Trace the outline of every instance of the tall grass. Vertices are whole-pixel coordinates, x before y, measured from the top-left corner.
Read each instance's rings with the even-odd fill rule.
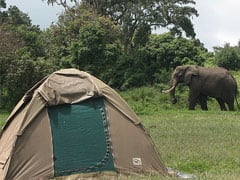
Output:
[[[127,101],[135,112],[139,115],[149,114],[150,115],[163,110],[175,110],[188,109],[188,89],[185,87],[180,85],[176,92],[176,96],[178,101],[175,105],[171,104],[169,94],[166,94],[162,93],[162,90],[167,88],[167,86],[147,87],[135,88],[131,90],[120,92],[121,96]],[[208,106],[209,110],[220,110],[219,106],[217,102],[214,98],[208,98]],[[198,106],[198,103],[195,108],[198,109],[196,110],[201,109],[199,104]]]

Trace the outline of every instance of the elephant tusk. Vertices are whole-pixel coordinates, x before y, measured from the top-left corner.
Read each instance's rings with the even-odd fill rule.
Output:
[[[172,86],[170,89],[164,90],[163,89],[162,93],[168,93],[172,91],[175,87],[176,86]]]

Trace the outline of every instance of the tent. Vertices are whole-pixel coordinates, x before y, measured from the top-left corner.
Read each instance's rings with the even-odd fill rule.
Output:
[[[87,175],[100,174],[139,174],[148,172],[166,175],[168,170],[164,165],[149,135],[144,128],[139,119],[126,102],[111,88],[100,80],[88,73],[74,69],[64,69],[55,72],[40,81],[26,93],[13,110],[2,129],[0,136],[0,179],[48,179],[75,176]]]

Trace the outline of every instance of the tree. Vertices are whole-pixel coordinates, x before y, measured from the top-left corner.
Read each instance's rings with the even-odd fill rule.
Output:
[[[10,31],[9,30],[9,25],[5,24],[1,24],[0,27],[0,40],[1,38],[0,45],[0,102],[4,102],[2,100],[6,95],[6,85],[7,81],[8,71],[13,63],[14,63],[15,56],[15,52],[20,48],[24,46],[24,43],[21,38],[16,32]],[[1,103],[0,106],[1,108]]]
[[[95,9],[96,9],[99,14],[107,16],[111,18],[114,22],[122,27],[122,31],[124,43],[125,47],[128,48],[135,45],[133,42],[136,37],[136,32],[141,31],[141,28],[146,28],[147,25],[149,29],[154,28],[158,28],[167,27],[173,32],[177,34],[181,35],[183,30],[187,36],[194,37],[195,33],[190,18],[194,16],[198,16],[197,10],[189,5],[195,4],[196,3],[192,0],[143,0],[136,1],[120,0],[111,1],[105,0],[100,1],[96,0],[84,0],[84,2],[88,4]],[[145,36],[150,34],[148,30],[144,35]]]
[[[7,5],[6,4],[5,0],[0,0],[0,14],[1,12],[2,7],[3,9],[6,8]]]
[[[0,9],[1,10],[1,8],[6,8],[6,4],[5,0],[0,0]],[[1,12],[1,11],[0,11],[0,12]]]
[[[46,75],[48,69],[52,68],[51,67],[48,62],[42,62],[45,57],[45,53],[44,42],[42,38],[42,32],[39,27],[31,24],[31,21],[27,14],[23,13],[15,6],[11,6],[5,11],[1,12],[0,21],[0,84],[0,108],[7,108],[11,109],[16,102],[21,98],[27,89],[28,89],[41,78]],[[48,65],[50,67],[42,65],[44,64]]]
[[[6,4],[5,0],[0,0],[0,22],[1,24],[2,20],[6,15],[7,14],[3,11],[1,10],[6,8]]]
[[[195,1],[191,0],[140,0],[136,1],[122,0],[81,0],[73,0],[70,2],[75,2],[77,5],[81,3],[92,8],[101,16],[109,17],[113,22],[121,27],[122,33],[122,38],[124,46],[126,50],[137,45],[137,43],[142,43],[143,41],[137,39],[142,37],[146,38],[150,33],[152,28],[160,28],[165,27],[169,29],[176,34],[181,35],[183,31],[185,32],[187,37],[195,37],[195,34],[191,20],[191,17],[198,16],[197,10],[190,5],[195,5]],[[48,0],[48,3],[56,3],[66,5],[68,1],[58,0]],[[141,32],[141,36],[139,36],[139,32]]]
[[[203,46],[204,45],[198,41],[200,40],[191,40],[181,37],[176,37],[170,33],[166,33],[161,35],[154,34],[150,36],[149,40],[146,45],[139,50],[137,58],[139,73],[140,71],[147,77],[146,81],[151,84],[158,83],[162,78],[160,74],[163,72],[168,71],[180,65],[191,64],[203,65],[205,60],[205,56],[204,56],[207,51]]]
[[[73,4],[77,5],[79,0],[47,0],[48,5],[49,4],[53,4],[51,5],[55,4],[59,5],[65,8],[66,10],[71,8],[71,5],[68,4]],[[43,0],[41,1],[46,1],[44,0]]]
[[[119,40],[119,30],[117,26],[108,18],[101,16],[97,15],[91,8],[82,5],[80,6],[72,7],[66,11],[59,17],[59,21],[56,25],[52,25],[47,32],[50,38],[49,39],[48,46],[51,51],[49,51],[49,57],[55,59],[58,66],[62,68],[71,67],[76,67],[83,70],[90,72],[105,81],[109,81],[113,73],[113,69],[116,63],[121,52],[121,46]]]
[[[227,69],[236,70],[240,69],[240,54],[238,54],[237,47],[231,47],[229,43],[227,43],[223,46],[225,47],[216,47],[214,48],[215,56],[217,60],[217,65],[221,67],[223,67]]]
[[[148,58],[144,58],[147,59],[155,59],[156,62],[160,67],[168,69],[171,68],[175,68],[176,66],[185,64],[194,63],[200,65],[206,60],[202,57],[202,53],[208,52],[207,51],[203,46],[202,44],[197,41],[199,40],[191,40],[181,37],[176,37],[174,36],[170,33],[164,33],[166,34],[158,35],[154,34],[150,36],[150,40],[149,41],[144,49],[144,54],[146,54]]]
[[[166,33],[161,35],[154,34],[150,35],[149,39],[146,43],[146,45],[133,52],[135,54],[127,55],[125,53],[124,59],[118,67],[117,66],[118,70],[117,74],[122,76],[121,84],[120,88],[124,89],[129,88],[140,86],[149,85],[153,85],[159,83],[168,82],[169,72],[177,66],[180,65],[192,64],[203,65],[206,59],[207,54],[208,54],[207,50],[199,40],[190,40],[186,38],[180,37],[176,37],[170,33]]]

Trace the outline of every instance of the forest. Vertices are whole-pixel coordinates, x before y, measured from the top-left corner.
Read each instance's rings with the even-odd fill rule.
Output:
[[[240,42],[238,46],[231,46],[227,43],[222,47],[214,47],[214,52],[208,52],[204,45],[196,36],[191,19],[198,16],[198,11],[194,8],[195,2],[191,0],[141,0],[137,1],[119,0],[85,0],[79,1],[75,0],[71,2],[71,7],[65,0],[49,0],[45,2],[50,4],[58,4],[64,7],[64,11],[58,18],[57,23],[53,24],[47,29],[41,29],[38,25],[32,24],[30,17],[26,13],[22,12],[15,6],[7,7],[7,2],[4,0],[0,0],[0,109],[5,110],[11,110],[28,89],[45,76],[57,70],[64,68],[77,68],[81,70],[86,71],[97,77],[115,89],[120,90],[127,90],[138,87],[168,84],[173,69],[178,65],[193,64],[211,67],[216,66],[224,67],[230,70],[240,70]],[[161,34],[154,34],[153,30],[158,28],[167,28],[168,32]]]

